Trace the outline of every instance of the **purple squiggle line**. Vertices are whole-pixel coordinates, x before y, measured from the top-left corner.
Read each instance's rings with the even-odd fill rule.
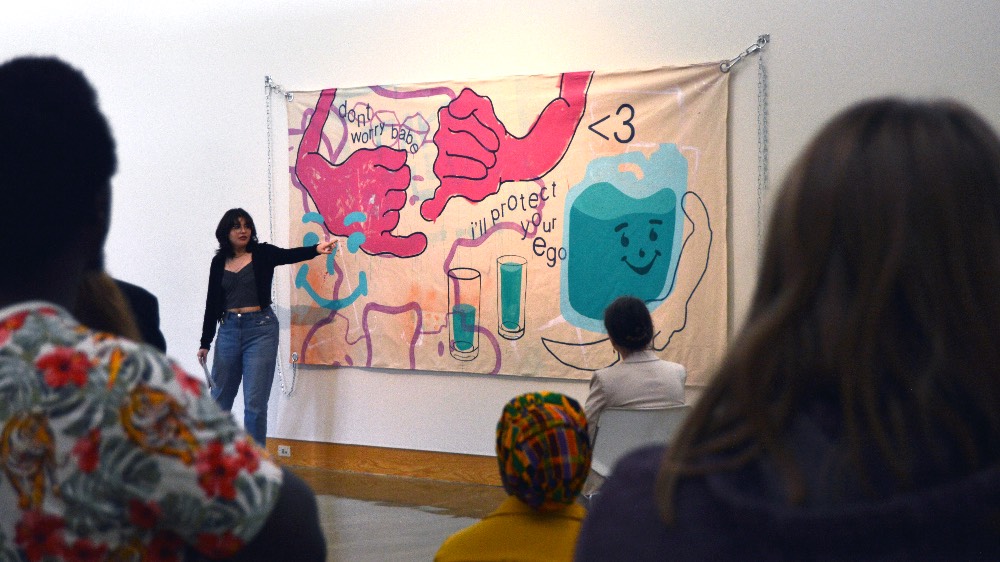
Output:
[[[332,313],[325,318],[317,322],[317,327],[322,327],[332,322],[336,319],[339,318],[347,324],[345,328],[345,334],[349,335],[350,331],[351,319],[338,311]],[[354,345],[363,339],[368,339],[364,336],[360,336],[353,340],[348,337],[345,337],[345,342],[349,347]],[[305,363],[305,345],[303,345],[301,362]],[[339,365],[339,361],[333,365],[335,366]]]
[[[443,86],[416,90],[404,92],[395,91],[387,89],[381,86],[371,86],[370,89],[376,94],[391,99],[410,99],[422,97],[431,97],[437,95],[443,95],[448,97],[453,100],[457,98],[457,96],[452,89]]]
[[[317,331],[322,327],[332,323],[334,318],[337,314],[337,311],[331,311],[327,317],[316,322],[307,333],[303,340],[300,354],[303,364],[305,361],[307,346]],[[334,273],[337,277],[331,292],[331,298],[335,298],[339,295],[341,286],[344,280],[345,275],[335,260],[334,263]]]
[[[296,135],[303,135],[307,126],[307,122],[314,112],[314,108],[308,108],[303,112],[300,123],[300,128],[289,128],[288,130],[289,136]],[[333,152],[332,144],[327,135],[321,133],[321,140],[326,146],[328,154]],[[291,150],[292,146],[288,148]]]
[[[306,363],[306,354],[309,342],[317,330],[332,323],[337,313],[331,313],[325,318],[318,321],[311,327],[302,343],[300,353],[300,360],[302,364]]]
[[[415,114],[408,116],[406,120],[420,118],[423,122],[428,124],[428,128],[425,130],[418,130],[413,126],[405,123],[406,119],[403,122],[399,121],[395,111],[389,110],[379,110],[374,113],[373,119],[377,118],[380,123],[388,123],[380,114],[389,114],[394,121],[388,122],[390,125],[394,125],[400,127],[404,127],[411,132],[425,135],[429,133],[430,131],[429,123],[426,117],[419,111]]]
[[[417,147],[420,148],[432,142],[427,137],[430,131],[430,127],[428,126],[427,130],[419,130],[412,126],[400,121],[394,110],[379,110],[374,113],[373,120],[377,119],[381,123],[407,130],[418,135],[423,135],[423,138]],[[407,119],[416,118],[418,117],[429,125],[428,119],[420,112],[417,113],[408,117]],[[387,121],[379,114],[388,113],[394,121]],[[401,142],[397,137],[396,141],[387,146],[401,146]]]
[[[290,176],[293,186],[300,190],[302,197],[303,214],[309,212],[308,202],[310,198],[307,190],[298,180],[295,173],[295,167],[290,165],[289,170]]]
[[[331,111],[328,115],[335,115],[340,122],[343,128],[343,134],[336,150],[334,150],[328,135],[321,133],[321,141],[326,145],[327,151],[330,155],[330,162],[336,162],[346,146],[348,129],[346,120],[335,111]],[[315,111],[312,107],[303,111],[299,129],[288,128],[289,135],[303,135],[307,126],[309,120]]]
[[[476,331],[479,333],[484,335],[489,341],[494,351],[495,363],[493,370],[489,374],[498,374],[502,363],[498,340],[497,340],[495,335],[490,331],[481,326],[477,326]]]
[[[415,356],[415,345],[421,334],[423,319],[422,311],[420,305],[414,301],[400,306],[392,306],[382,305],[375,303],[369,303],[365,305],[362,316],[362,321],[363,331],[367,336],[367,354],[366,367],[371,367],[373,352],[372,339],[369,332],[368,319],[369,312],[373,311],[391,314],[397,314],[409,311],[415,311],[417,314],[417,322],[409,347],[409,353],[410,369],[416,369]]]

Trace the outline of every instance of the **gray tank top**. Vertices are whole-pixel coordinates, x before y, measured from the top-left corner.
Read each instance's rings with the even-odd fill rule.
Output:
[[[238,272],[223,270],[222,285],[224,297],[224,306],[225,310],[259,306],[259,300],[257,295],[253,263],[252,261]]]

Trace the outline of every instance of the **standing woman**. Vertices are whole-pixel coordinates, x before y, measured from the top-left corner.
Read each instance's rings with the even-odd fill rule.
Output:
[[[220,221],[215,233],[219,248],[211,263],[200,349],[197,354],[200,364],[205,365],[217,323],[220,324],[211,377],[211,394],[223,410],[230,411],[241,382],[244,386],[244,424],[247,432],[263,447],[266,439],[267,410],[276,362],[279,331],[276,317],[271,307],[271,290],[275,266],[308,260],[320,254],[331,254],[337,242],[322,242],[314,246],[285,249],[259,242],[253,220],[245,210],[236,207],[226,212]]]

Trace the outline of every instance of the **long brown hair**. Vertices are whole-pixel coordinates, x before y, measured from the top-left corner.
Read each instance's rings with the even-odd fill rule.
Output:
[[[102,269],[94,269],[84,273],[80,283],[73,314],[80,323],[96,331],[106,332],[138,342],[144,342],[127,299],[113,279]]]
[[[807,493],[804,476],[784,438],[795,417],[812,400],[825,399],[839,410],[841,431],[838,443],[848,470],[862,477],[874,470],[891,476],[891,490],[871,491],[877,495],[913,487],[926,452],[945,443],[960,460],[941,469],[947,474],[973,471],[998,461],[1000,448],[1000,139],[980,117],[952,101],[916,102],[889,99],[864,102],[840,114],[822,129],[791,169],[774,208],[756,291],[745,323],[663,462],[657,484],[657,501],[665,521],[672,521],[675,488],[685,475],[734,470],[766,457],[777,466],[791,503],[803,502]]]

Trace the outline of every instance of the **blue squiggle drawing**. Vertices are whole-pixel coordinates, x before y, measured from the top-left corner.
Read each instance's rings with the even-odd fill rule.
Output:
[[[309,266],[304,263],[299,269],[296,275],[295,284],[296,288],[304,289],[318,306],[331,310],[339,310],[354,303],[361,296],[368,295],[367,280],[365,272],[359,272],[358,284],[349,296],[342,299],[327,299],[320,296],[308,282]],[[317,234],[310,232],[303,235],[303,245],[308,246],[313,245],[319,242],[319,238]],[[327,255],[326,268],[328,274],[335,274],[335,259],[336,252]],[[306,215],[302,219],[305,223]]]
[[[347,244],[348,250],[352,253],[357,253],[361,245],[365,242],[366,238],[363,232],[355,232],[348,236]]]
[[[321,224],[325,223],[321,215],[316,212],[309,212],[302,215],[302,220],[303,224],[307,224],[311,222]]]
[[[359,298],[368,294],[366,272],[359,272],[358,284],[355,289],[349,296],[342,299],[326,299],[320,296],[312,287],[308,282],[308,265],[303,265],[299,270],[296,276],[295,283],[296,288],[300,288],[305,290],[318,306],[331,310],[340,310],[352,304]]]
[[[361,223],[366,221],[367,219],[366,213],[360,211],[352,212],[345,216],[343,220],[344,226],[349,226],[355,223]]]

